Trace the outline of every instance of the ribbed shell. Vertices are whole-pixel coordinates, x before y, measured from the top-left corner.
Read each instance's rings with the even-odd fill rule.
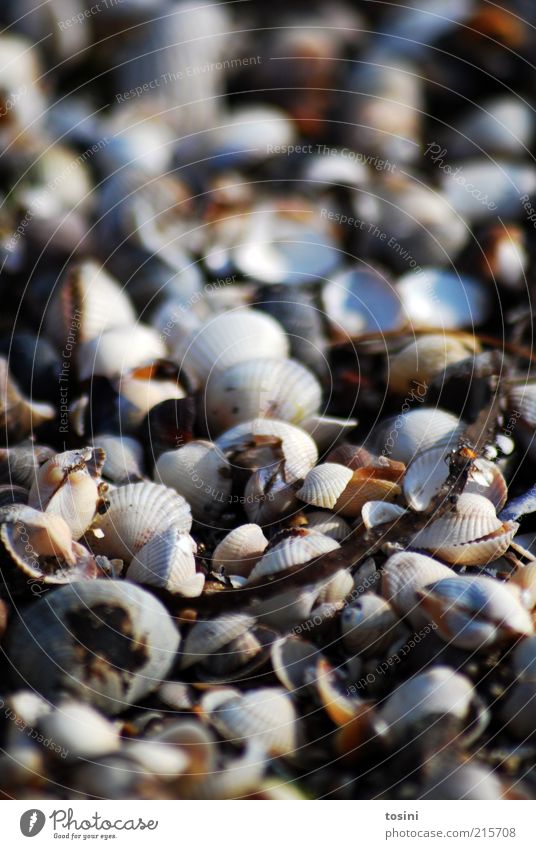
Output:
[[[308,504],[327,509],[334,508],[339,498],[344,492],[353,476],[353,472],[344,466],[334,463],[323,463],[312,469],[307,474],[301,487],[296,494],[303,501]]]
[[[371,593],[365,593],[354,602],[343,610],[341,614],[341,631],[343,645],[347,653],[354,654],[362,652],[368,654],[379,651],[393,643],[399,621],[390,604],[382,598]]]
[[[403,480],[403,487],[404,495],[409,506],[415,510],[425,510],[433,497],[437,495],[448,476],[449,470],[447,459],[449,449],[439,447],[418,453],[408,467]],[[507,486],[503,476],[499,469],[490,461],[480,458],[478,462],[478,467],[475,471],[475,479],[470,475],[467,483],[464,489],[464,493],[480,494],[489,499],[494,505],[497,510],[501,509],[507,498]]]
[[[435,550],[450,545],[460,545],[468,542],[475,541],[500,530],[503,524],[497,516],[493,504],[486,498],[480,495],[463,493],[458,499],[455,510],[447,512],[421,530],[414,536],[412,544],[417,547],[427,548]]]
[[[126,581],[99,580],[70,584],[44,596],[20,614],[10,629],[8,651],[12,667],[26,684],[54,702],[66,694],[90,703],[110,714],[116,714],[142,699],[165,678],[173,662],[180,640],[179,634],[164,606],[151,594]]]
[[[148,364],[157,359],[166,358],[166,348],[160,335],[152,328],[139,323],[111,328],[80,346],[77,353],[78,375],[80,380],[86,380],[96,375],[108,377],[112,381],[124,372],[142,365]]]
[[[288,356],[289,348],[287,337],[281,325],[274,319],[265,313],[247,308],[242,308],[220,313],[206,321],[199,329],[192,332],[184,355],[179,363],[180,367],[191,373],[204,383],[213,370],[226,370],[237,363],[257,358],[283,359]]]
[[[451,450],[456,448],[458,438],[462,433],[465,427],[464,423],[455,416],[438,408],[421,407],[383,421],[378,427],[375,434],[375,443],[378,454],[383,451],[393,459],[409,464],[417,453],[439,445],[449,445]]]
[[[509,392],[508,396],[510,407],[514,410],[519,411],[524,422],[532,427],[536,427],[536,383],[532,382],[528,382],[522,385],[512,387]]]
[[[174,526],[178,531],[187,533],[191,530],[192,518],[190,508],[184,498],[171,489],[155,483],[145,481],[138,483],[125,485],[113,490],[107,495],[108,509],[103,514],[98,514],[87,536],[92,549],[95,553],[123,559],[128,564],[137,552],[152,538]],[[103,533],[102,537],[91,532],[96,530]]]
[[[336,541],[324,535],[315,532],[311,532],[305,535],[291,536],[286,538],[269,549],[258,562],[249,576],[250,581],[278,573],[287,569],[291,566],[306,562],[316,557],[334,550],[340,547]]]
[[[183,646],[180,665],[181,669],[186,669],[199,662],[221,649],[253,627],[256,621],[254,617],[241,613],[227,614],[211,620],[196,622],[188,634]]]
[[[502,525],[501,530],[486,538],[461,544],[451,544],[445,543],[429,549],[431,552],[452,564],[475,565],[483,565],[499,558],[505,553],[513,540],[519,527],[518,523],[512,522],[506,522]]]
[[[70,335],[81,342],[86,342],[98,336],[104,331],[116,326],[136,324],[136,314],[128,297],[114,278],[95,262],[90,259],[69,268],[62,282],[57,286],[45,316],[45,331],[60,348],[64,346]]]
[[[194,553],[196,548],[195,543],[189,534],[182,533],[175,528],[170,528],[162,534],[153,538],[141,548],[131,562],[127,572],[126,578],[136,583],[145,584],[163,588],[173,593],[177,593],[186,597],[194,597],[201,594],[204,584],[204,575],[196,572],[196,563]]]
[[[137,439],[124,435],[102,434],[95,437],[94,443],[105,451],[106,457],[102,471],[103,477],[116,484],[138,480],[143,476],[143,447]]]
[[[347,538],[351,531],[350,525],[342,517],[327,511],[319,510],[308,513],[306,517],[308,522],[308,529],[330,537],[340,543]]]
[[[380,710],[380,716],[388,725],[393,733],[397,736],[407,733],[409,729],[416,724],[448,715],[462,721],[468,716],[474,694],[474,689],[469,679],[446,666],[438,666],[405,681],[394,690]]]
[[[212,561],[215,568],[224,566],[228,574],[249,575],[255,558],[260,557],[268,544],[267,540],[260,526],[256,524],[246,524],[238,527],[229,532],[215,548],[212,557]]]
[[[482,648],[494,643],[517,638],[535,632],[530,614],[513,591],[516,587],[510,587],[492,578],[481,576],[472,577],[464,576],[454,576],[430,584],[421,591],[422,605],[432,617],[437,626],[437,633],[443,638],[458,647],[470,650]]]
[[[348,569],[342,568],[334,573],[322,586],[315,602],[316,607],[323,604],[329,605],[342,603],[352,590],[354,585],[352,576]]]
[[[322,389],[316,377],[306,368],[295,360],[255,359],[237,363],[224,371],[217,370],[211,373],[207,381],[202,401],[203,409],[211,436],[242,422],[259,417],[273,418],[298,424],[319,410],[322,400]]]
[[[288,423],[273,419],[265,419],[259,418],[236,426],[225,432],[215,440],[215,444],[224,452],[229,452],[243,445],[253,436],[272,436],[281,440],[285,461],[286,478],[289,483],[305,478],[308,472],[316,463],[318,459],[318,450],[312,438],[301,429]]]
[[[217,522],[225,510],[229,508],[229,502],[232,486],[231,466],[221,451],[208,441],[199,440],[190,442],[175,451],[164,452],[157,461],[154,472],[155,479],[174,489],[188,501],[195,519],[200,522]]]
[[[290,697],[282,688],[273,687],[255,689],[245,694],[232,695],[228,698],[221,700],[219,705],[211,709],[208,696],[202,700],[201,706],[214,726],[225,738],[238,744],[257,742],[273,757],[289,755],[296,749],[298,742],[298,726],[296,712]]]
[[[400,616],[408,616],[414,626],[427,622],[428,618],[420,608],[417,592],[429,584],[454,575],[454,571],[447,566],[428,556],[411,552],[399,552],[388,558],[383,567],[381,589],[382,596],[391,603]]]

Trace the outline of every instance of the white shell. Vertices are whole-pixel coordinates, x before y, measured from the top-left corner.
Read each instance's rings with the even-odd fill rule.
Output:
[[[428,334],[420,336],[400,350],[389,357],[388,364],[388,382],[391,390],[400,393],[413,390],[418,396],[423,395],[418,387],[425,389],[430,378],[446,369],[446,367],[469,357],[475,352],[477,342],[468,334],[462,338],[437,334]]]
[[[323,463],[312,469],[307,474],[301,487],[296,494],[304,502],[321,508],[332,509],[335,505],[353,476],[353,471],[337,463]]]
[[[376,435],[377,448],[379,453],[383,451],[394,460],[402,461],[408,465],[417,453],[436,446],[450,446],[450,450],[457,448],[457,440],[465,428],[465,424],[454,415],[438,408],[422,407],[387,419],[380,423]]]
[[[136,369],[124,373],[114,382],[114,388],[136,408],[136,413],[131,415],[130,420],[141,421],[148,411],[154,406],[168,399],[179,399],[184,398],[186,394],[177,381],[172,379],[144,378],[136,376]]]
[[[97,478],[90,472],[86,462],[93,458],[92,449],[84,449],[79,452],[71,451],[56,455],[45,462],[38,470],[28,497],[28,505],[51,514],[61,516],[69,527],[74,539],[79,539],[90,525],[97,509],[99,494]]]
[[[381,501],[369,501],[363,507],[361,512],[362,518],[366,528],[369,529],[385,523],[394,521],[407,513],[405,509],[398,505]]]
[[[108,329],[98,336],[79,346],[77,353],[78,375],[80,380],[86,380],[95,375],[108,377],[112,381],[124,372],[166,356],[166,347],[160,335],[152,328],[139,323]]]
[[[281,325],[271,317],[263,312],[247,308],[242,308],[220,313],[206,321],[201,327],[190,334],[187,346],[179,365],[204,383],[214,369],[224,371],[237,363],[255,358],[285,358],[288,354],[289,349],[287,337]]]
[[[408,322],[415,328],[441,327],[447,329],[470,328],[483,323],[489,314],[491,302],[489,288],[478,280],[439,268],[428,267],[403,275],[397,282],[397,292],[402,302]]]
[[[260,418],[240,424],[220,435],[215,442],[216,446],[223,452],[228,452],[240,446],[253,436],[271,436],[281,440],[283,452],[285,457],[285,469],[287,482],[291,483],[304,478],[307,473],[316,463],[318,459],[318,450],[312,438],[301,429],[291,424],[273,419],[264,419]],[[276,458],[265,463],[267,468],[274,465]]]
[[[506,640],[513,640],[519,636],[533,634],[534,628],[530,614],[520,601],[521,594],[517,587],[506,585],[492,578],[481,576],[455,576],[440,580],[429,585],[419,592],[422,606],[435,622],[438,635],[458,647],[470,650],[481,649],[492,644]]]
[[[223,454],[212,442],[197,440],[188,443],[177,450],[165,452],[159,457],[154,469],[154,479],[174,489],[188,501],[195,519],[202,523],[218,522],[222,515],[229,506],[232,485],[231,466]]]
[[[346,539],[351,532],[350,524],[339,515],[322,510],[318,510],[307,513],[308,529],[318,532],[332,538],[340,543]]]
[[[454,575],[454,571],[447,566],[430,557],[412,552],[400,552],[389,557],[383,566],[382,573],[381,593],[384,598],[391,603],[400,616],[407,617],[415,628],[428,622],[429,618],[420,607],[417,592],[429,584]]]
[[[97,758],[118,750],[120,746],[119,733],[118,728],[89,705],[75,701],[61,702],[53,711],[42,717],[39,721],[39,728],[44,737],[49,737],[55,745],[62,749],[61,756],[71,759],[84,758]]]
[[[250,574],[249,581],[253,581],[285,570],[292,566],[300,564],[326,553],[333,551],[341,546],[334,540],[317,532],[310,532],[296,536],[289,536],[269,549],[257,563]]]
[[[436,719],[441,716],[452,716],[462,721],[468,716],[474,693],[473,687],[469,679],[444,666],[438,666],[405,681],[394,690],[380,710],[380,715],[395,736],[404,736],[412,726],[429,718]]]
[[[105,451],[106,456],[101,475],[117,484],[127,480],[132,476],[141,478],[143,474],[143,460],[144,454],[142,444],[136,439],[126,435],[102,434],[95,437],[94,443]]]
[[[296,713],[291,697],[282,688],[272,687],[255,689],[243,694],[230,691],[227,695],[220,691],[219,704],[213,705],[210,693],[202,699],[201,707],[217,730],[227,739],[236,743],[248,743],[257,742],[270,755],[275,757],[289,755],[296,749],[298,742],[298,726]]]
[[[134,325],[137,319],[135,311],[128,297],[117,281],[106,272],[99,264],[92,260],[86,260],[68,269],[65,277],[56,288],[45,315],[45,331],[62,348],[71,336],[83,343],[99,336],[105,330],[123,325]]]
[[[223,615],[211,620],[196,622],[193,626],[184,642],[181,656],[180,669],[186,669],[203,660],[252,628],[255,624],[255,618],[244,613],[233,613]]]
[[[139,483],[125,485],[111,491],[107,497],[109,506],[105,513],[98,514],[87,536],[95,553],[120,558],[128,564],[137,552],[156,535],[161,534],[169,528],[174,527],[180,532],[189,533],[192,522],[190,507],[183,497],[179,495],[173,490],[158,484],[144,481]]]
[[[319,410],[322,400],[322,390],[316,377],[304,366],[293,360],[282,360],[266,358],[240,362],[223,371],[219,370],[211,373],[207,381],[202,401],[209,431],[213,435],[244,421],[258,417],[273,418],[298,424]]]
[[[369,654],[380,651],[393,643],[398,631],[399,621],[390,604],[384,599],[371,593],[365,593],[341,612],[341,630],[343,646],[348,653],[353,654],[360,652]]]
[[[268,541],[259,525],[250,523],[238,527],[229,532],[215,548],[212,557],[213,567],[218,568],[223,566],[228,574],[249,575],[256,559],[260,558],[267,545]]]
[[[509,403],[512,409],[520,414],[522,420],[532,427],[536,427],[536,383],[528,380],[526,383],[512,386],[509,391]]]
[[[330,605],[336,605],[340,602],[343,602],[352,590],[354,585],[352,576],[348,569],[340,568],[323,584],[315,603],[316,612],[318,612],[318,607],[325,604]]]
[[[154,537],[140,549],[132,560],[126,574],[126,578],[134,582],[163,588],[186,597],[194,597],[201,594],[204,584],[204,575],[196,572],[196,563],[194,553],[197,547],[189,534],[179,532],[174,526]]]
[[[243,501],[245,513],[250,521],[265,526],[279,521],[295,512],[299,507],[294,488],[291,484],[286,483],[285,477],[281,469],[274,474],[269,466],[258,470],[251,475],[244,489]]]

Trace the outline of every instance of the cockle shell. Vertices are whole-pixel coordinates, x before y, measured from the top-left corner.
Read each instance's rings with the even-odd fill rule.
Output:
[[[341,614],[341,627],[342,641],[345,651],[350,654],[362,653],[373,656],[393,643],[399,630],[400,621],[389,603],[384,599],[372,593],[365,593],[343,610]]]
[[[149,364],[158,359],[164,359],[166,355],[166,347],[160,335],[152,328],[139,323],[109,328],[98,336],[80,345],[77,352],[78,377],[82,381],[97,375],[114,380],[125,372]]]
[[[76,701],[62,701],[52,710],[39,719],[38,724],[39,729],[45,738],[50,738],[55,745],[60,747],[69,759],[74,760],[80,758],[87,759],[98,758],[120,749],[119,728],[100,714],[90,705]]]
[[[438,267],[427,267],[411,271],[399,278],[397,285],[397,293],[402,302],[407,321],[414,327],[424,329],[438,325],[442,328],[449,329],[470,328],[481,324],[489,315],[491,308],[491,301],[489,290],[479,278],[474,278]],[[449,182],[445,187],[448,198],[448,186],[456,186],[455,181],[449,178]],[[468,196],[467,190],[455,188]],[[484,209],[478,200],[477,205]],[[476,183],[484,184],[479,179]]]
[[[319,507],[330,509],[345,516],[355,517],[359,515],[364,504],[372,500],[381,500],[388,501],[393,499],[402,491],[397,482],[402,473],[381,466],[361,468],[354,471],[336,463],[323,463],[312,469],[306,476],[302,486],[295,494],[304,502]]]
[[[260,526],[255,524],[246,524],[238,527],[229,532],[213,551],[212,562],[215,568],[224,567],[227,574],[240,575],[247,577],[255,564],[261,557],[268,543]]]
[[[98,513],[86,536],[94,553],[122,559],[128,564],[137,552],[156,535],[161,534],[169,528],[174,527],[180,532],[189,533],[192,522],[190,507],[183,497],[179,495],[173,490],[158,484],[145,481],[139,483],[127,484],[109,492],[106,498],[107,509]]]
[[[98,264],[92,260],[87,260],[69,267],[62,281],[57,285],[45,315],[45,331],[60,349],[68,342],[86,342],[97,337],[104,331],[116,326],[136,324],[136,315],[130,300],[116,280],[112,277]]]
[[[249,581],[254,581],[260,578],[264,578],[282,572],[295,565],[306,562],[340,547],[335,540],[316,532],[301,531],[296,534],[287,537],[268,549],[257,563],[250,574]]]
[[[179,363],[180,368],[191,374],[204,384],[214,370],[226,370],[237,363],[256,358],[273,358],[282,359],[288,356],[289,347],[287,337],[281,325],[270,316],[260,311],[247,308],[241,308],[218,314],[208,319],[200,328],[193,331],[190,335],[186,349]]]
[[[215,442],[216,446],[229,457],[230,454],[237,455],[251,446],[254,452],[255,468],[272,468],[284,461],[284,470],[287,483],[292,483],[303,478],[318,460],[318,450],[312,438],[301,429],[291,424],[274,419],[259,419],[237,425],[219,436]],[[241,462],[234,459],[233,462],[237,465]]]
[[[425,510],[434,496],[438,494],[442,486],[447,480],[449,473],[448,457],[450,449],[441,447],[435,447],[417,454],[407,468],[403,481],[403,489],[406,500],[410,507],[415,510]],[[496,510],[500,510],[504,506],[508,491],[506,483],[500,469],[493,463],[483,458],[478,458],[473,465],[463,492],[483,495],[494,504]]]
[[[106,455],[102,471],[102,477],[117,485],[129,482],[140,481],[143,476],[143,447],[137,439],[123,434],[119,435],[111,434],[100,434],[94,438],[95,444],[102,448]]]
[[[322,392],[320,384],[312,372],[296,361],[283,359],[255,359],[239,362],[227,369],[214,371],[208,377],[201,400],[203,413],[206,418],[209,433],[213,436],[239,423],[258,417],[273,418],[298,424],[319,410],[322,400]]]
[[[469,679],[444,666],[437,666],[405,681],[394,690],[380,710],[380,716],[387,724],[391,733],[398,738],[408,734],[412,727],[437,721],[446,716],[452,717],[463,723],[468,717],[474,694],[473,685]]]
[[[419,591],[420,604],[436,625],[438,635],[458,647],[470,650],[480,650],[492,644],[514,640],[523,635],[531,635],[535,630],[529,613],[520,600],[521,594],[517,587],[503,584],[497,580],[483,576],[454,576],[434,582]]]
[[[154,475],[156,480],[174,489],[188,501],[195,519],[202,523],[218,522],[224,512],[229,510],[232,485],[231,466],[220,450],[211,442],[200,440],[190,442],[177,450],[165,452],[159,457],[155,466]]]
[[[332,538],[338,542],[343,542],[350,534],[351,530],[350,526],[342,517],[328,511],[320,510],[316,510],[306,514],[308,529],[315,531]]]
[[[421,407],[389,418],[380,423],[376,430],[375,437],[375,446],[379,454],[384,453],[392,459],[401,461],[408,465],[417,453],[436,446],[447,446],[452,450],[456,449],[458,440],[465,428],[465,424],[454,415],[438,408]]]
[[[185,397],[186,393],[180,385],[176,376],[171,375],[167,376],[164,364],[154,363],[124,371],[114,383],[117,392],[131,403],[135,409],[129,416],[129,420],[136,423],[142,421],[144,417],[151,408],[168,399],[180,399]]]
[[[5,358],[0,356],[0,433],[4,434],[3,438],[17,442],[24,438],[44,423],[53,419],[56,413],[52,405],[37,402],[32,399],[26,399],[16,383],[9,374],[8,364]]]
[[[484,564],[501,556],[508,548],[519,526],[516,522],[502,522],[496,515],[494,505],[484,496],[472,493],[463,493],[458,499],[454,510],[448,511],[416,533],[411,543],[413,547],[426,549],[451,563]]]
[[[387,366],[388,370],[388,382],[391,390],[401,394],[412,389],[420,394],[420,386],[425,390],[429,380],[448,366],[466,358],[478,351],[478,343],[476,339],[468,334],[453,336],[434,334],[421,335],[399,351],[390,355]]]
[[[204,681],[230,681],[249,676],[256,668],[267,660],[275,634],[268,629],[256,626],[255,618],[244,613],[224,614],[212,620],[196,622],[187,636],[181,656],[181,669],[188,669],[195,665],[197,677]]]
[[[400,616],[408,618],[414,627],[418,627],[430,621],[420,605],[418,591],[435,581],[454,576],[454,572],[449,567],[430,557],[412,552],[400,552],[389,557],[382,568],[381,591],[382,596],[391,604]]]
[[[204,575],[196,572],[196,563],[194,553],[197,546],[188,533],[180,532],[175,527],[171,527],[160,535],[154,537],[140,549],[132,560],[126,574],[126,578],[136,583],[159,587],[186,597],[194,597],[201,594],[204,584]]]
[[[522,384],[514,385],[509,389],[508,398],[510,407],[519,414],[519,416],[524,422],[532,427],[536,427],[536,384],[532,381],[528,381]]]
[[[395,521],[408,512],[405,509],[398,505],[382,501],[369,501],[362,506],[361,515],[366,528],[369,529],[388,522],[390,523]]]
[[[154,596],[131,583],[122,581],[99,580],[67,585],[45,596],[20,614],[10,629],[8,647],[10,662],[18,677],[54,703],[66,695],[80,699],[112,714],[119,713],[157,687],[172,665],[181,638],[165,608]]]
[[[104,462],[104,453],[102,449],[86,448],[76,451],[68,451],[51,457],[38,470],[28,498],[29,505],[49,513],[61,516],[67,523],[74,539],[80,538],[92,522],[99,502],[99,493],[100,471]]]
[[[182,670],[200,662],[252,628],[256,622],[255,618],[244,613],[232,613],[210,620],[197,622],[193,626],[185,640],[182,649],[180,666]]]
[[[264,526],[279,522],[297,510],[298,506],[294,486],[286,482],[283,466],[276,471],[268,467],[259,469],[250,476],[244,489],[244,494],[241,500],[244,504],[244,510],[249,520]]]
[[[253,690],[244,694],[229,689],[209,693],[201,700],[201,710],[222,736],[236,744],[257,742],[272,757],[291,755],[296,750],[298,743],[298,722],[295,709],[288,693],[279,687],[267,687]]]
[[[0,448],[0,480],[11,485],[19,485],[29,490],[35,480],[37,469],[47,460],[55,454],[54,450],[45,446],[35,445],[29,443],[7,448]]]

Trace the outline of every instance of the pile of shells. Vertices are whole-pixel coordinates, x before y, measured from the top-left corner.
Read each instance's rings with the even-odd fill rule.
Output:
[[[533,160],[534,9],[516,0],[510,12],[468,0],[417,5],[356,3],[264,4],[192,4],[186,0],[96,4],[80,25],[81,3],[7,0],[0,10],[0,288],[0,792],[9,799],[536,798],[536,360],[532,352],[536,170]]]

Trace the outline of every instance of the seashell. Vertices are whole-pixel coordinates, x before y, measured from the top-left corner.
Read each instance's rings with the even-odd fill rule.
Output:
[[[416,329],[440,326],[445,329],[458,329],[477,326],[483,323],[489,316],[491,307],[489,292],[478,280],[446,271],[440,268],[430,267],[410,272],[398,279],[397,292],[402,302],[408,321]]]
[[[455,336],[433,334],[421,335],[399,351],[389,356],[388,363],[388,384],[391,391],[402,394],[416,388],[412,384],[426,387],[429,381],[435,376],[442,373],[450,365],[465,359],[478,352],[479,348],[478,342],[473,336],[466,334]]]
[[[197,329],[191,332],[184,352],[179,361],[180,368],[195,377],[204,384],[214,370],[223,371],[238,363],[257,358],[284,359],[288,354],[288,341],[284,330],[274,319],[262,312],[247,308],[241,308],[218,314],[210,318]]]
[[[350,526],[342,517],[330,512],[321,510],[309,512],[306,516],[308,529],[330,537],[340,543],[347,539],[351,532]]]
[[[250,105],[234,109],[224,123],[220,125],[211,125],[215,134],[215,145],[220,154],[238,161],[247,163],[266,156],[272,145],[288,145],[296,139],[296,129],[295,124],[284,110],[271,104],[248,104]],[[259,147],[259,138],[263,138],[263,145]]]
[[[536,190],[536,172],[532,166],[524,162],[512,163],[502,159],[481,159],[465,160],[461,166],[455,161],[449,163],[454,172],[461,171],[464,178],[460,181],[447,174],[443,175],[441,179],[442,192],[447,201],[458,214],[472,225],[479,222],[491,219],[496,222],[498,215],[501,219],[518,218],[524,213],[517,186],[522,186],[524,193],[531,195]],[[476,187],[476,192],[466,191],[469,184]],[[475,317],[474,324],[479,323]]]
[[[298,505],[293,486],[286,483],[284,472],[280,469],[275,472],[269,468],[262,468],[253,473],[246,484],[243,497],[244,509],[249,520],[264,526],[277,522],[290,515],[297,509]]]
[[[140,442],[136,439],[123,434],[119,436],[112,434],[99,434],[94,441],[105,453],[105,459],[102,471],[103,478],[117,485],[132,482],[139,482],[143,476],[143,448]]]
[[[267,578],[284,571],[291,567],[308,561],[339,548],[339,544],[335,540],[316,532],[299,531],[296,535],[288,536],[268,549],[254,567],[247,581],[255,581],[261,578]]]
[[[161,485],[145,481],[139,483],[127,484],[109,492],[106,499],[107,510],[98,514],[86,536],[94,553],[122,559],[125,563],[129,563],[142,547],[154,537],[173,527],[180,532],[189,533],[192,522],[190,508],[185,499],[173,490]]]
[[[284,689],[276,687],[268,687],[255,689],[244,694],[230,690],[207,694],[201,701],[201,711],[224,738],[235,743],[258,743],[271,757],[283,757],[292,754],[298,746],[298,719],[291,699]]]
[[[343,271],[332,277],[322,290],[322,301],[334,338],[343,342],[349,338],[363,333],[394,330],[402,326],[403,318],[400,299],[392,282],[376,269],[358,266],[357,268]]]
[[[136,583],[163,588],[172,593],[177,593],[186,597],[195,597],[201,594],[204,584],[204,575],[196,572],[196,563],[194,553],[197,547],[190,535],[179,531],[174,527],[170,527],[160,535],[152,537],[135,555],[128,568],[126,578]]]
[[[45,314],[44,323],[45,331],[62,351],[66,345],[69,352],[77,342],[83,343],[99,337],[101,333],[114,327],[135,325],[136,314],[129,298],[115,279],[110,276],[99,264],[90,259],[70,266],[62,279],[55,289]]]
[[[372,465],[380,459],[381,461],[392,465],[394,461],[390,461],[386,457],[376,458],[372,453],[362,446],[358,446],[348,443],[341,443],[331,450],[326,458],[326,462],[342,465],[353,471]],[[402,465],[393,467],[402,470]]]
[[[231,574],[248,577],[253,567],[262,555],[268,543],[260,526],[253,524],[246,524],[238,527],[229,532],[214,550],[212,557],[213,568],[223,567],[227,574]]]
[[[523,155],[533,136],[533,122],[529,107],[520,100],[508,94],[486,99],[473,108],[465,115],[461,116],[455,132],[451,133],[446,141],[450,156],[455,157],[480,156],[483,150],[496,156]]]
[[[101,449],[85,448],[80,450],[63,452],[52,457],[40,466],[36,474],[34,482],[29,493],[28,502],[30,506],[62,517],[69,527],[74,539],[79,539],[92,522],[100,499],[99,491],[100,471],[104,462],[104,453]]]
[[[386,466],[360,468],[353,472],[342,465],[331,463],[324,463],[317,466],[306,475],[302,486],[296,493],[297,497],[306,503],[319,507],[330,509],[345,516],[358,516],[365,503],[372,500],[392,500],[401,492],[398,482],[402,473]]]
[[[299,428],[286,422],[260,418],[237,425],[219,436],[214,444],[228,456],[233,453],[233,466],[242,465],[246,468],[272,468],[283,461],[286,483],[293,483],[303,478],[318,460],[317,447],[309,435]],[[251,446],[254,450],[252,464],[245,465],[245,459],[239,455]]]
[[[436,666],[428,671],[419,674],[405,681],[395,688],[379,712],[381,719],[388,725],[390,733],[396,738],[400,739],[411,733],[411,729],[421,726],[429,726],[431,722],[436,722],[448,716],[457,720],[461,723],[468,719],[471,706],[474,696],[474,690],[471,681],[466,677],[445,666]]]
[[[364,593],[341,613],[341,627],[342,641],[345,651],[350,654],[362,653],[375,656],[392,644],[399,630],[400,621],[389,603],[384,599],[371,593]]]
[[[367,529],[372,528],[387,522],[392,523],[408,512],[398,505],[387,503],[383,501],[369,501],[363,505],[361,513],[364,524]]]
[[[136,412],[130,415],[129,420],[135,423],[141,422],[150,409],[168,399],[183,399],[186,395],[184,389],[179,385],[175,366],[166,361],[162,361],[145,366],[135,368],[129,371],[124,371],[114,384],[114,388],[135,407]]]
[[[524,602],[528,609],[532,610],[536,605],[536,559],[523,566],[519,566],[515,571],[509,581],[520,588],[522,592]],[[516,543],[519,542],[519,537],[516,537]]]
[[[20,486],[29,490],[35,479],[36,471],[44,462],[55,454],[54,449],[28,443],[8,448],[0,448],[0,478],[2,482]]]
[[[423,408],[411,410],[396,417],[391,417],[383,421],[376,430],[375,441],[378,453],[385,453],[392,459],[401,461],[408,465],[417,453],[424,451],[433,447],[442,447],[453,450],[457,447],[458,441],[465,428],[465,424],[452,414],[437,408]]]
[[[451,563],[483,564],[499,557],[507,550],[519,526],[514,522],[502,522],[496,515],[494,505],[484,496],[472,493],[464,493],[458,498],[455,509],[444,514],[416,533],[412,540],[412,546],[426,549]]]
[[[234,640],[250,630],[255,625],[255,618],[244,613],[232,613],[214,619],[195,623],[185,640],[182,649],[180,666],[183,670],[201,662],[214,653],[218,652]]]
[[[0,356],[0,431],[4,434],[3,439],[17,442],[23,439],[44,423],[53,419],[57,413],[51,405],[26,399],[15,382],[10,376],[7,360]]]
[[[429,622],[429,618],[420,605],[418,592],[435,581],[451,577],[455,574],[452,569],[430,557],[412,552],[399,552],[389,557],[382,568],[381,589],[381,594],[393,607],[401,617],[407,617],[413,626],[417,628]]]
[[[8,652],[12,666],[19,678],[54,703],[66,695],[88,702],[110,714],[119,713],[157,687],[172,665],[181,638],[163,605],[150,594],[133,584],[109,580],[70,584],[46,595],[22,613],[12,626],[8,636]]]
[[[193,441],[174,451],[164,452],[157,460],[154,472],[155,479],[172,488],[186,499],[189,504],[195,519],[206,524],[220,521],[225,511],[229,509],[232,486],[232,470],[230,464],[220,450],[213,443],[201,440]]]
[[[353,431],[358,424],[358,420],[354,418],[345,418],[345,419],[323,415],[313,415],[300,422],[302,429],[309,433],[315,441],[321,451],[325,451],[331,448],[345,433]]]
[[[75,701],[63,701],[39,719],[39,729],[45,738],[50,738],[53,743],[61,749],[61,757],[71,760],[80,758],[89,759],[98,758],[119,750],[120,744],[118,728],[103,716],[90,705]]]
[[[150,798],[162,798],[165,791],[165,785],[133,758],[121,752],[101,758],[98,762],[83,763],[78,766],[73,766],[70,771],[71,792],[77,797],[77,793],[83,798],[120,800],[127,797],[139,799]]]
[[[302,698],[310,695],[310,691],[315,689],[319,663],[320,659],[327,663],[314,644],[292,635],[280,638],[273,643],[271,650],[271,660],[274,671],[280,683],[296,698]]]
[[[421,605],[437,627],[437,632],[440,637],[458,647],[470,650],[481,650],[489,645],[514,640],[524,635],[533,634],[533,624],[529,613],[520,601],[521,595],[519,591],[515,594],[516,587],[503,584],[494,579],[480,576],[473,577],[455,576],[436,581],[417,592]]]
[[[88,380],[94,376],[103,376],[113,381],[125,372],[151,363],[166,356],[166,347],[160,335],[152,328],[137,322],[136,324],[124,325],[107,329],[98,336],[80,345],[77,351],[78,376],[80,381]]]
[[[257,207],[252,210],[245,223],[245,230],[232,249],[232,260],[235,266],[244,277],[268,284],[300,285],[326,278],[329,273],[340,264],[341,259],[338,247],[327,232],[306,222],[292,218],[268,207]]]
[[[348,569],[338,569],[328,581],[323,584],[316,601],[318,607],[325,605],[335,605],[340,602],[343,602],[352,590],[354,585],[352,576]],[[315,607],[315,614],[318,614],[318,609]]]
[[[409,506],[414,510],[426,510],[429,506],[431,501],[439,492],[449,475],[448,456],[448,449],[437,447],[418,453],[410,463],[405,473],[402,486],[405,498]],[[464,489],[464,494],[479,494],[490,500],[496,510],[500,510],[506,501],[508,490],[507,485],[499,468],[490,461],[483,458],[478,458],[473,465],[466,485]]]
[[[536,426],[536,384],[531,381],[520,384],[516,384],[510,387],[508,395],[509,405],[513,411],[517,412],[521,419],[532,428]]]
[[[187,771],[189,764],[189,758],[187,753],[176,746],[154,741],[142,739],[135,739],[127,742],[123,747],[123,753],[133,760],[144,769],[163,780],[174,780]]]
[[[309,622],[312,611],[322,587],[322,583],[305,586],[298,590],[294,587],[282,591],[265,599],[255,599],[247,607],[248,613],[256,618],[258,622],[275,630],[282,635],[293,629],[301,627],[301,623]]]
[[[293,360],[263,358],[240,362],[227,369],[212,372],[207,380],[202,400],[203,409],[209,433],[216,434],[237,424],[257,417],[277,419],[297,424],[318,411],[322,401],[322,390],[315,376],[305,367]]]

